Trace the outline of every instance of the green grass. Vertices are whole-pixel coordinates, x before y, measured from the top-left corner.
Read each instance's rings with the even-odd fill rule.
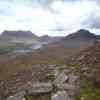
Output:
[[[80,90],[79,90],[77,95],[76,96],[76,100],[81,100],[81,98],[84,98],[84,100],[100,100],[100,88],[96,87],[91,80],[87,79],[85,76],[80,73]]]

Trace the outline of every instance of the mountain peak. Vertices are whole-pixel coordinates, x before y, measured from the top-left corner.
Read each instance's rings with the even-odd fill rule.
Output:
[[[76,32],[78,33],[80,33],[83,34],[81,33],[86,34],[90,34],[90,32],[89,31],[84,29],[81,29]]]
[[[34,37],[32,36],[38,37],[30,31],[21,31],[23,30],[15,31],[10,31],[6,30],[2,32],[2,36],[8,36],[21,37],[32,37],[30,36]]]
[[[78,30],[78,31],[71,34],[66,37],[66,39],[94,39],[95,37],[95,35],[87,30],[83,29],[82,29]]]

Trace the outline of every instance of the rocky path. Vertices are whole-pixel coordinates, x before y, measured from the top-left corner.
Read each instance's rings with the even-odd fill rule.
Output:
[[[10,96],[6,99],[3,100],[21,100],[25,97],[23,96],[32,95],[34,96],[36,94],[42,95],[42,93],[47,94],[45,93],[50,93],[51,97],[51,100],[74,100],[74,97],[76,89],[76,84],[78,77],[75,75],[68,69],[67,70],[65,66],[65,68],[61,70],[60,68],[62,68],[62,66],[49,65],[48,68],[49,66],[49,75],[53,75],[54,77],[52,81],[48,80],[50,81],[46,82],[34,81],[29,83],[29,88],[25,88],[23,91],[23,88],[21,92],[21,90],[16,93],[15,95],[11,96]],[[35,75],[34,71],[33,73],[33,77]],[[38,70],[40,71],[42,70]],[[37,72],[39,73],[41,72]]]
[[[56,68],[55,81],[54,79],[54,84],[57,89],[56,93],[53,94],[51,99],[54,100],[74,100],[75,91],[76,87],[76,82],[78,78],[78,77],[74,75],[71,71],[67,69],[62,69],[64,70],[60,71],[57,69]]]

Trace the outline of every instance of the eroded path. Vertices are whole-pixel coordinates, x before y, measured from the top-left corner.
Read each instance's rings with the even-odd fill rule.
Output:
[[[78,77],[74,75],[71,71],[65,68],[66,69],[60,70],[58,69],[60,68],[56,69],[55,80],[54,79],[54,84],[57,89],[56,93],[53,94],[51,99],[54,100],[74,100],[75,93],[76,89],[76,84]]]

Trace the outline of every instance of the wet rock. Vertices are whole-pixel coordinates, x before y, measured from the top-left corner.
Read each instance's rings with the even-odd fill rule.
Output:
[[[57,93],[52,96],[51,100],[70,100],[68,94],[67,95],[66,91],[58,91]]]
[[[27,95],[31,95],[34,94],[32,95],[36,94],[49,93],[51,93],[53,88],[51,83],[47,82],[49,83],[41,82],[35,82],[37,83],[33,83],[32,86],[33,87],[30,87],[27,91]]]
[[[56,78],[54,82],[54,84],[62,84],[66,82],[69,78],[64,71],[60,73],[59,73]]]

